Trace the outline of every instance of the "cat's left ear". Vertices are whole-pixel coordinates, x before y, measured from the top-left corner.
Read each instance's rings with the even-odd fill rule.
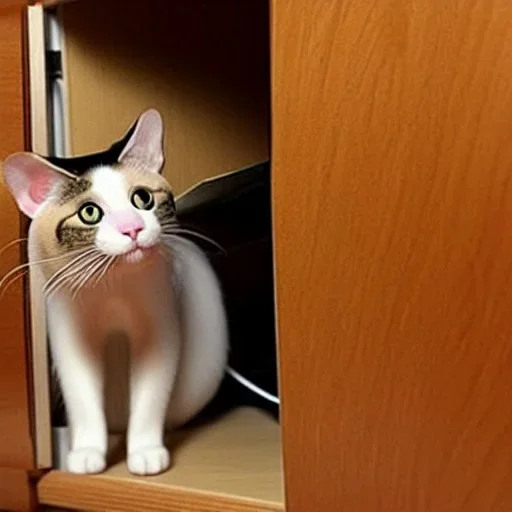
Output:
[[[18,205],[19,209],[29,217],[34,218],[42,204],[47,200],[54,189],[69,180],[75,180],[78,178],[67,171],[52,164],[36,154],[25,152],[21,152],[10,155],[3,164],[3,175],[5,183],[12,194]]]
[[[119,163],[133,164],[138,167],[142,167],[151,172],[157,173],[161,172],[164,163],[163,142],[163,121],[161,116],[156,109],[151,109],[144,112],[138,119],[134,132],[125,146],[118,159]]]

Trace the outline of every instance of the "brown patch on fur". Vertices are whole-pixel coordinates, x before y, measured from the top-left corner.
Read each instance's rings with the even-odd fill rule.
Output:
[[[56,232],[60,244],[71,251],[93,244],[95,239],[97,227],[70,227],[59,225]]]
[[[92,181],[83,178],[75,181],[70,180],[63,186],[60,192],[59,204],[64,205],[68,203],[76,197],[88,191],[92,186]]]
[[[37,259],[56,258],[63,258],[58,260],[46,263],[40,266],[47,279],[77,256],[76,254],[66,257],[72,250],[91,245],[94,240],[93,233],[86,233],[76,234],[66,228],[74,228],[81,229],[82,225],[74,219],[78,208],[85,195],[90,188],[91,182],[87,179],[82,179],[78,181],[71,180],[66,182],[56,194],[56,200],[46,206],[44,212],[33,220],[31,230],[37,246]],[[93,232],[96,228],[83,227]],[[65,196],[70,199],[66,202],[62,201]],[[80,192],[86,189],[88,183],[86,192]],[[80,187],[76,186],[80,182]]]
[[[161,223],[174,217],[176,213],[176,208],[173,196],[170,192],[166,192],[167,199],[159,203],[155,211],[155,215],[160,222]]]

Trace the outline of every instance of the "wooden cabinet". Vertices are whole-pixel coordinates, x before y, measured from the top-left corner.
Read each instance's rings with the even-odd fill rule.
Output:
[[[289,510],[402,511],[506,511],[512,509],[512,409],[508,405],[512,390],[512,292],[510,219],[512,210],[512,150],[508,140],[512,131],[512,5],[502,1],[444,2],[380,0],[376,2],[285,0],[273,4],[273,169],[278,311],[283,405],[284,458]]]
[[[352,0],[282,0],[271,2],[271,145],[276,286],[282,414],[281,430],[286,507],[289,511],[509,512],[512,508],[512,410],[509,405],[512,388],[512,321],[512,239],[509,226],[512,215],[512,145],[512,4],[499,0],[436,3],[423,0],[379,0],[369,3]],[[283,502],[258,498],[239,472],[239,492],[210,486],[206,471],[193,464],[195,451],[174,481],[128,479],[115,471],[108,477],[77,477],[51,472],[32,480],[41,504],[97,510],[280,510]],[[29,399],[31,392],[22,289],[18,283],[3,300],[0,359],[0,508],[20,509],[31,504],[28,472],[33,466]],[[1,155],[23,148],[28,117],[22,94],[27,75],[23,75],[21,15],[17,8],[0,10],[2,73],[0,77]],[[230,418],[230,428],[205,431],[198,451],[220,436],[263,454],[262,471],[253,475],[264,488],[281,479],[275,465],[280,433],[249,412]],[[237,166],[246,155],[266,151],[265,113],[246,107],[255,126],[239,121],[239,130],[246,135],[231,142],[227,132],[217,134],[218,162],[227,155]],[[82,85],[93,90],[84,50],[97,1],[77,0],[67,21],[77,24],[73,64],[84,71]],[[12,203],[3,190],[1,243],[20,236],[20,220]],[[143,28],[164,3],[146,2],[136,34],[143,39]],[[177,88],[178,97],[194,94],[209,80],[195,80],[190,66],[188,77],[197,88]],[[88,133],[75,109],[75,138],[82,129],[83,150],[88,149]],[[127,58],[122,48],[109,47],[106,34],[100,48],[119,60]],[[100,68],[101,83],[120,81],[113,69]],[[1,258],[2,271],[22,256],[14,250]],[[224,18],[243,3],[218,1]],[[197,12],[203,34],[214,26]],[[139,81],[118,99],[120,111]],[[115,22],[114,11],[104,6],[106,19]],[[107,124],[95,136],[111,138]],[[239,88],[262,99],[244,83]],[[210,5],[198,1],[198,9],[215,9]],[[178,109],[185,124],[190,112]],[[135,506],[137,492],[147,500]],[[174,0],[175,16],[184,15]]]
[[[1,300],[0,347],[0,509],[8,508],[17,510],[29,507],[32,502],[28,474],[34,463],[31,437],[29,397],[30,379],[28,368],[25,305],[22,282],[19,280],[11,285]],[[0,68],[0,159],[24,147],[26,130],[24,96],[24,57],[22,51],[22,14],[18,7],[6,7],[0,10]],[[0,246],[4,245],[23,236],[23,222],[6,189],[0,186]],[[3,275],[11,268],[20,263],[25,251],[25,244],[21,239],[18,244],[12,246],[3,252],[0,261],[0,271]]]

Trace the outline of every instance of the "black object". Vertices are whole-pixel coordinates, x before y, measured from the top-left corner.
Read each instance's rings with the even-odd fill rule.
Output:
[[[191,238],[207,252],[221,282],[228,316],[230,337],[230,350],[229,363],[232,368],[256,385],[274,396],[278,396],[274,306],[273,261],[271,215],[270,163],[265,162],[203,182],[177,199],[178,219],[182,224],[210,237],[222,246],[225,252],[220,251],[207,242]],[[227,375],[214,399],[200,416],[209,416],[239,405],[252,405],[267,410],[278,418],[279,406],[258,395]]]

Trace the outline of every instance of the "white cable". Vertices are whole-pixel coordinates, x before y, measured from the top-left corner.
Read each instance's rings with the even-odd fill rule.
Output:
[[[230,367],[227,367],[227,373],[245,387],[262,397],[271,402],[279,405],[280,401],[279,398],[273,395],[262,389],[244,377],[235,370]]]

